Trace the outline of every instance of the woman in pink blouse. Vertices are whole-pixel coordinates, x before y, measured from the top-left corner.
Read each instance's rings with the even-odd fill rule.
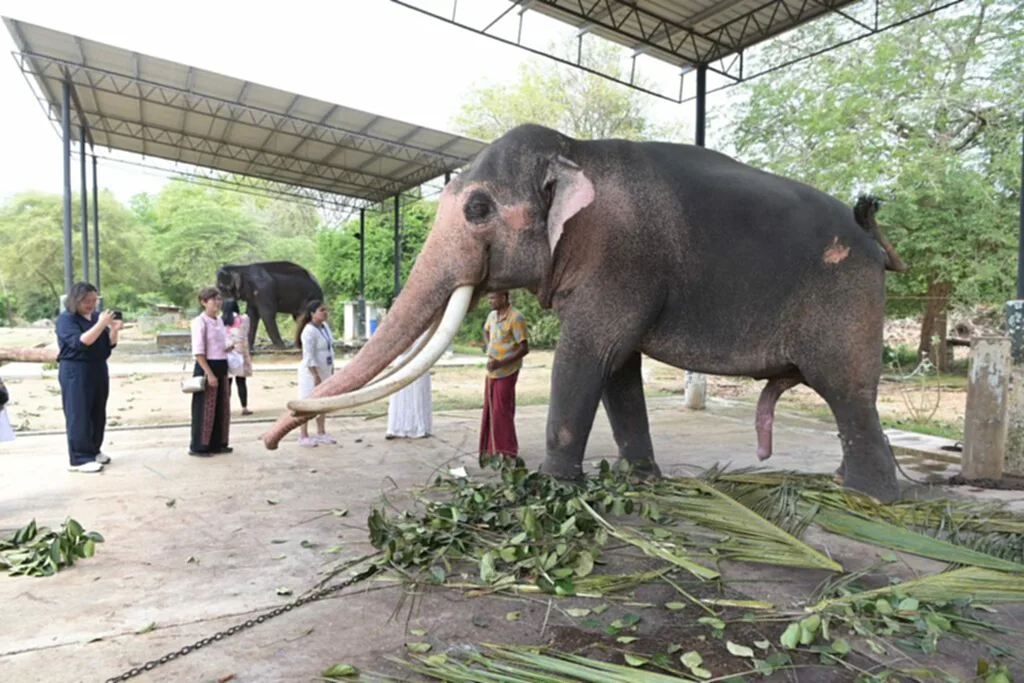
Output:
[[[206,390],[192,394],[191,444],[188,455],[206,457],[219,453],[229,453],[233,450],[228,446],[230,418],[231,383],[228,379],[227,353],[232,347],[222,320],[219,315],[222,304],[221,292],[215,287],[206,286],[201,289],[198,298],[203,310],[191,323],[191,339],[192,353],[196,360],[193,376],[206,376]]]

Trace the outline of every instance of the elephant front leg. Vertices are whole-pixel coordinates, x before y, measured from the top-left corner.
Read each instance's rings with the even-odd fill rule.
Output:
[[[246,309],[246,315],[249,321],[248,340],[249,350],[255,349],[255,342],[258,330],[260,319],[258,308],[253,303],[248,303]]]
[[[552,373],[550,406],[548,415],[546,457],[539,471],[560,479],[579,481],[584,477],[582,464],[590,431],[604,387],[605,374],[601,358],[591,348],[573,343],[566,337],[564,329],[556,350]]]
[[[643,477],[661,477],[660,469],[655,462],[641,374],[642,361],[640,352],[633,352],[623,366],[609,376],[605,383],[603,402],[619,451],[619,461],[625,460],[632,466],[635,473]]]
[[[281,338],[276,320],[276,315],[272,312],[261,308],[261,318],[274,346],[278,348],[284,348],[284,343]]]

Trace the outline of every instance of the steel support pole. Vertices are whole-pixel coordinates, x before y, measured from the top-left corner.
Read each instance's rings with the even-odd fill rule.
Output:
[[[695,133],[695,145],[705,147],[706,107],[707,81],[707,68],[706,64],[699,64],[697,70]],[[687,370],[684,374],[684,405],[688,408],[694,410],[702,410],[706,408],[707,381],[704,375]]]
[[[702,147],[705,147],[706,105],[707,83],[707,66],[702,64],[697,67],[696,119],[696,125],[695,144]]]
[[[87,161],[86,152],[86,133],[85,126],[80,126],[80,144],[81,206],[81,219],[82,277],[84,281],[89,282],[89,242],[88,219]]]
[[[62,84],[62,111],[63,161],[63,220],[64,242],[64,277],[65,295],[69,292],[73,282],[72,227],[71,164],[71,133],[70,116],[71,96],[69,83],[65,80]]]
[[[359,280],[358,301],[357,306],[358,310],[357,315],[358,324],[357,335],[361,338],[368,338],[368,331],[366,325],[365,276],[365,243],[366,239],[365,228],[365,208],[361,208],[359,214],[360,221],[359,268]]]
[[[393,258],[394,262],[394,296],[396,299],[401,290],[401,244],[400,221],[400,195],[396,195],[394,199],[394,254]]]
[[[1021,150],[1022,156],[1021,165],[1022,169],[1019,216],[1019,248],[1018,265],[1017,288],[1017,300],[1024,300],[1024,115],[1022,115],[1022,139]]]
[[[94,283],[98,291],[101,291],[100,247],[99,226],[98,183],[97,168],[98,170],[97,158],[95,154],[92,155],[93,187],[93,228],[95,260],[95,276]]]

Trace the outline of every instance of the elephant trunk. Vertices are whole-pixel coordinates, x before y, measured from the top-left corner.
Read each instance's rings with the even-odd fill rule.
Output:
[[[274,450],[283,437],[318,414],[376,400],[399,389],[427,370],[422,364],[429,356],[431,364],[450,343],[469,306],[473,287],[482,280],[483,254],[449,225],[443,219],[445,202],[443,198],[437,220],[413,268],[406,286],[397,298],[379,328],[353,360],[317,387],[308,398],[289,405],[302,412],[285,411],[271,428],[261,436],[266,448]],[[447,304],[447,310],[440,328],[418,357],[421,362],[410,361],[410,367],[374,384],[386,387],[386,393],[377,391],[355,403],[331,399],[361,389],[414,343],[440,314]]]

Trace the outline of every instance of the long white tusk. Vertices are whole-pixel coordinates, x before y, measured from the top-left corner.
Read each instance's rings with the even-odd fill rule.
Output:
[[[355,407],[376,401],[397,391],[414,381],[430,369],[446,350],[456,334],[467,312],[472,298],[473,286],[463,286],[456,289],[451,296],[437,330],[422,351],[416,355],[414,360],[399,371],[382,380],[348,393],[330,397],[301,399],[289,401],[288,408],[297,414],[321,414]]]
[[[380,382],[397,372],[413,360],[430,340],[436,332],[439,326],[441,321],[439,316],[432,324],[426,333],[419,338],[411,345],[403,358],[391,368],[367,384],[367,386],[371,386]]]

